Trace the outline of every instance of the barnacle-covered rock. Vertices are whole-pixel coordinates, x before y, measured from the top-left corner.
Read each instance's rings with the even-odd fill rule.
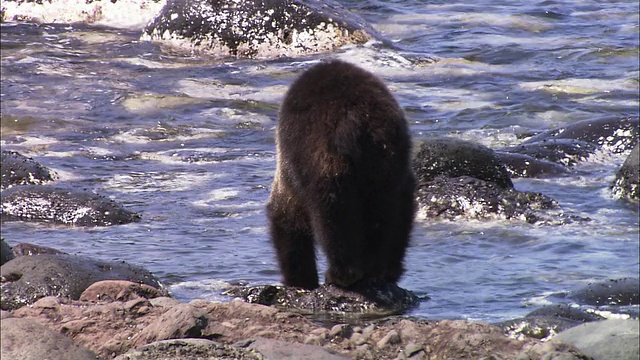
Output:
[[[363,43],[373,39],[380,39],[380,35],[361,18],[340,5],[331,0],[169,0],[158,16],[145,28],[141,39],[158,42],[179,49],[191,50],[216,56],[232,56],[258,58],[292,57],[309,54],[329,52],[344,45]]]

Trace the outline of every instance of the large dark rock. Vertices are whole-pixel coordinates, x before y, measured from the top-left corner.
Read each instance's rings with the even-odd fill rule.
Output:
[[[174,47],[201,52],[218,56],[235,56],[257,58],[291,57],[308,54],[328,52],[347,44],[363,43],[380,36],[363,19],[331,0],[170,0],[155,19],[151,22],[143,32],[142,39],[163,43]]]
[[[106,280],[125,280],[148,285],[166,292],[159,280],[148,271],[140,267],[121,262],[110,262],[97,260],[85,257],[59,254],[42,254],[31,256],[20,256],[6,263],[0,267],[1,295],[0,307],[5,310],[15,309],[34,302],[46,296],[55,296],[73,299],[77,300],[86,289],[95,282]]]
[[[3,239],[0,239],[0,265],[4,264],[15,257],[13,250],[9,244]]]
[[[0,322],[1,330],[1,339],[0,343],[2,359],[39,360],[46,359],[69,360],[93,360],[98,359],[97,355],[91,351],[75,344],[67,337],[46,327],[31,319],[17,318],[12,317],[4,319]]]
[[[25,156],[17,152],[3,150],[2,152],[0,165],[1,169],[1,181],[0,188],[3,189],[16,185],[38,184],[42,184],[50,182],[56,179],[56,174],[33,159]]]
[[[455,178],[465,176],[471,176],[478,179],[494,183],[501,188],[512,188],[513,184],[506,169],[499,156],[492,150],[485,146],[471,142],[453,138],[433,138],[424,141],[420,146],[418,151],[414,158],[413,166],[419,183],[424,183],[432,181],[437,177],[442,176],[449,178]]]
[[[640,184],[639,180],[640,172],[639,166],[640,160],[640,147],[637,143],[617,173],[614,181],[611,187],[614,196],[631,200],[636,202],[640,201]]]
[[[521,192],[514,189],[507,170],[496,153],[487,147],[467,141],[449,138],[428,139],[422,143],[414,158],[414,168],[418,181],[416,196],[418,200],[420,214],[430,218],[442,218],[455,219],[460,217],[481,219],[486,218],[519,219],[532,223],[538,221],[540,210],[556,208],[558,204],[552,199],[539,193]]]
[[[38,221],[77,226],[105,226],[117,224],[124,224],[139,221],[140,215],[125,209],[114,201],[87,191],[78,190],[55,186],[33,185],[13,187],[2,192],[2,208],[1,217],[3,221]]]
[[[281,309],[314,315],[321,318],[333,315],[358,319],[404,313],[418,304],[420,299],[410,291],[401,288],[394,284],[373,280],[364,280],[351,286],[348,290],[331,285],[323,285],[313,290],[306,290],[292,287],[268,285],[249,287],[236,287],[226,291],[226,295],[238,297],[250,303],[255,303],[263,305],[275,306]]]
[[[637,278],[622,278],[620,279],[613,279],[589,284],[582,288],[573,291],[568,294],[568,297],[583,305],[601,306],[606,305],[622,306],[631,305],[640,305],[640,280]]]

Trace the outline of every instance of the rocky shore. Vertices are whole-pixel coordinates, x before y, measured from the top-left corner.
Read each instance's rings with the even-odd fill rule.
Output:
[[[228,302],[191,301],[187,303],[171,298],[162,284],[145,270],[125,263],[112,263],[64,254],[29,244],[19,244],[12,249],[3,239],[1,277],[2,288],[1,355],[3,359],[280,359],[612,359],[636,359],[638,355],[638,321],[635,313],[612,320],[568,306],[541,309],[523,318],[500,324],[490,324],[457,320],[427,320],[398,315],[381,315],[380,309],[360,306],[364,302],[361,294],[321,287],[314,292],[313,308],[302,308],[309,294],[294,295],[296,290],[277,287],[256,287],[234,292],[239,298]],[[557,296],[595,306],[638,306],[638,279],[625,279],[593,285]],[[394,307],[389,297],[407,298],[407,290],[384,291],[387,297],[381,306]],[[341,303],[342,316],[327,305]],[[21,280],[32,285],[37,291],[23,285],[19,286]]]

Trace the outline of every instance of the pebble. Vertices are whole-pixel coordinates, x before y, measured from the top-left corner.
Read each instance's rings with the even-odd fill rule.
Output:
[[[377,347],[381,349],[385,348],[387,345],[391,345],[396,344],[400,342],[400,336],[396,330],[391,330],[377,343]]]

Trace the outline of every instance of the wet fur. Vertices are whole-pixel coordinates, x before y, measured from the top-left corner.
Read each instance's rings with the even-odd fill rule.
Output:
[[[397,102],[382,82],[372,74],[348,63],[336,60],[315,65],[300,76],[289,89],[280,110],[277,132],[277,168],[267,209],[271,234],[285,285],[313,289],[319,285],[315,256],[315,241],[319,244],[326,254],[329,265],[324,282],[346,287],[364,278],[375,278],[396,283],[404,272],[403,260],[408,243],[415,210],[414,199],[415,182],[410,166],[410,139],[404,115]]]

